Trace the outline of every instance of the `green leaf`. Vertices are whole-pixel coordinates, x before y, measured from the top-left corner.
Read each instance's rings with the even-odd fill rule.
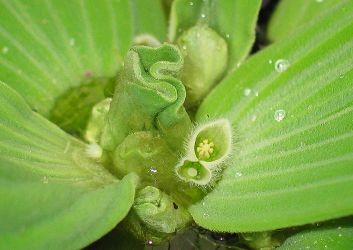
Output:
[[[89,0],[62,1],[58,0],[35,0],[30,2],[23,0],[0,0],[0,7],[1,22],[0,27],[0,44],[2,52],[0,58],[1,66],[0,70],[1,80],[5,81],[22,95],[34,109],[47,116],[55,103],[56,98],[71,88],[79,85],[92,78],[116,76],[117,70],[121,68],[122,59],[129,48],[132,44],[133,36],[142,33],[149,33],[163,40],[166,30],[165,18],[162,10],[160,1],[150,1],[149,6],[154,12],[137,9],[146,4],[139,0],[132,1],[126,0],[105,0],[101,1]]]
[[[213,29],[227,41],[229,48],[229,70],[233,70],[237,64],[244,60],[250,50],[255,38],[255,28],[259,9],[262,2],[258,0],[250,1],[235,0],[229,1],[208,0],[204,1],[200,0],[177,0],[173,2],[169,29],[169,40],[174,41],[185,31],[199,23],[206,24]]]
[[[267,32],[267,37],[270,41],[274,42],[289,36],[299,28],[311,22],[315,22],[320,16],[329,14],[332,10],[332,8],[339,8],[343,6],[349,2],[349,0],[343,0],[339,1],[333,0],[298,0],[294,1],[290,0],[281,0],[272,15],[268,25]]]
[[[164,42],[166,40],[167,30],[167,22],[166,17],[164,13],[163,7],[162,0],[147,1],[145,0],[129,0],[133,10],[134,26],[134,32],[136,35],[149,34],[156,37],[160,42]]]
[[[331,14],[304,28],[287,40],[283,40],[265,49],[251,58],[232,75],[223,81],[206,99],[199,109],[197,116],[198,121],[209,118],[222,117],[229,118],[235,127],[235,149],[232,162],[223,173],[223,177],[216,188],[199,203],[191,207],[190,211],[197,223],[206,228],[222,231],[261,231],[304,224],[353,214],[353,122],[353,42],[352,38],[353,22],[351,15],[353,11],[353,4],[350,0],[344,7],[331,10]]]
[[[353,221],[351,217],[347,219],[332,223],[326,223],[329,225],[320,226],[316,228],[312,227],[311,229],[300,232],[288,238],[278,250],[297,250],[301,249],[322,250],[326,249],[341,250],[349,250],[353,249]]]
[[[0,249],[78,249],[97,239],[113,228],[128,212],[133,202],[134,197],[135,181],[134,176],[129,176],[120,181],[116,179],[100,165],[87,158],[85,151],[86,145],[66,134],[56,126],[32,111],[22,98],[5,84],[0,82],[0,205]]]

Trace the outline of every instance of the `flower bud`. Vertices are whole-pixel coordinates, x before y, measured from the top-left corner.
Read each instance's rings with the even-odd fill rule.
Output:
[[[145,242],[150,240],[157,244],[171,236],[178,231],[183,228],[191,222],[191,217],[187,210],[173,201],[171,197],[157,188],[151,186],[147,186],[139,191],[135,200],[135,202],[129,215],[127,220],[130,231],[132,231],[137,238]]]
[[[95,143],[99,142],[103,127],[105,118],[108,113],[112,99],[110,98],[106,98],[94,106],[91,112],[91,115],[87,125],[86,131],[84,136],[87,141],[91,143]]]
[[[181,75],[181,79],[187,90],[186,106],[191,107],[198,105],[199,103],[211,89],[221,78],[227,68],[228,60],[228,51],[227,44],[223,38],[212,29],[205,25],[198,25],[191,28],[182,34],[177,41],[177,43],[181,50],[184,57],[184,66]]]

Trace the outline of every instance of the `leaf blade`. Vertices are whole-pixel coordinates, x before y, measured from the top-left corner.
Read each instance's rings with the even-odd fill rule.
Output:
[[[352,249],[353,245],[352,239],[353,235],[352,220],[351,218],[347,218],[339,221],[334,221],[334,223],[328,223],[319,226],[315,228],[313,227],[309,229],[299,232],[291,236],[278,248],[279,250],[304,249],[312,249],[316,250],[325,249],[339,249],[346,250]]]
[[[56,98],[64,93],[69,89],[88,82],[93,78],[114,76],[121,67],[123,57],[133,42],[133,37],[141,32],[148,32],[160,38],[164,37],[166,26],[160,1],[154,1],[150,4],[154,14],[136,9],[141,4],[138,0],[136,6],[127,1],[72,1],[66,2],[37,0],[30,3],[21,0],[13,1],[1,0],[0,5],[0,11],[2,18],[0,26],[0,41],[2,48],[0,59],[2,65],[0,69],[1,79],[9,84],[24,97],[29,104],[40,113],[47,116],[55,103]],[[160,23],[157,27],[148,27],[146,20],[152,23]],[[138,14],[139,20],[133,19]]]
[[[120,182],[100,165],[86,157],[85,150],[85,144],[66,134],[57,127],[39,115],[33,112],[19,95],[5,84],[0,82],[0,196],[0,217],[2,222],[0,226],[0,249],[12,248],[43,249],[81,248],[98,238],[111,229],[127,214],[133,202],[136,181],[134,176],[128,176]],[[98,203],[92,204],[93,199]]]
[[[349,35],[353,29],[353,23],[349,19],[353,6],[349,2],[343,8],[339,8],[313,25],[304,28],[290,39],[279,42],[254,56],[214,90],[201,106],[197,116],[198,120],[223,116],[228,117],[236,127],[237,137],[235,154],[232,165],[226,169],[218,186],[200,203],[191,208],[191,213],[200,225],[214,230],[229,231],[252,231],[269,230],[350,215],[353,211],[351,191],[353,184],[353,174],[351,166],[353,162],[352,147],[353,135],[352,131],[353,103],[352,89],[353,67],[351,60],[353,44]],[[287,59],[291,64],[285,72],[276,72],[274,62],[278,59]],[[282,109],[286,112],[284,119],[279,122],[274,117],[276,111]],[[221,202],[227,201],[225,206]]]
[[[324,1],[304,1],[306,0],[294,1],[283,0],[279,2],[279,3],[270,19],[267,30],[267,36],[270,41],[274,42],[284,38],[288,36],[295,31],[300,27],[307,24],[309,22],[313,22],[313,20],[318,18],[322,15],[328,15],[332,9],[343,4],[347,3],[347,1],[332,1],[328,0]]]

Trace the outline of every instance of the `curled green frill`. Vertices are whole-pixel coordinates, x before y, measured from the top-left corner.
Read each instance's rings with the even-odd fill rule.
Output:
[[[135,237],[145,242],[149,241],[154,244],[158,244],[162,241],[172,236],[177,232],[190,224],[192,220],[190,215],[186,209],[179,205],[168,195],[157,188],[151,186],[147,186],[138,192],[133,207],[125,221],[125,225]]]
[[[124,64],[124,68],[119,77],[119,83],[116,88],[101,139],[100,143],[105,150],[112,151],[124,140],[126,136],[135,132],[157,130],[172,149],[178,148],[191,126],[191,121],[183,106],[186,95],[185,89],[181,81],[176,78],[183,64],[183,60],[179,50],[175,46],[165,44],[157,48],[142,46],[133,47],[127,54]]]

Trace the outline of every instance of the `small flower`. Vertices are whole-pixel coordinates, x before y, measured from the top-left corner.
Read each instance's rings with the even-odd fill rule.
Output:
[[[210,156],[214,151],[214,143],[210,141],[210,143],[208,139],[206,139],[201,142],[201,144],[200,142],[197,148],[197,151],[200,157],[210,158]]]

